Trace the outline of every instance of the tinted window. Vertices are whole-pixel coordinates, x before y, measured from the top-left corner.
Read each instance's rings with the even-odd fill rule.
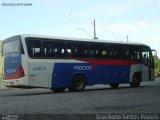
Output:
[[[139,46],[133,46],[129,45],[128,47],[127,45],[126,52],[127,59],[136,60],[140,60],[140,53],[141,51]]]
[[[37,58],[42,57],[42,50],[41,45],[41,41],[35,40],[29,40],[28,43],[27,47],[28,49],[29,56],[33,58]]]
[[[110,44],[108,48],[108,50],[109,58],[114,59],[118,59],[122,58],[123,48],[121,45]]]
[[[67,44],[67,51],[68,57],[73,58],[86,58],[88,54],[87,49],[87,44],[83,43],[74,43],[70,42],[68,43]]]
[[[132,45],[118,44],[110,43],[95,43],[89,42],[91,43],[81,42],[65,41],[53,39],[32,38],[26,38],[27,47],[29,56],[32,58],[56,58],[84,58],[89,59],[87,58],[94,59],[122,59],[139,60],[143,61],[141,60],[146,57],[145,56],[149,59],[147,60],[150,61],[149,56],[150,58],[149,48],[145,47],[145,48],[143,51],[142,48],[144,48],[144,46]],[[9,46],[15,46],[18,44],[16,43],[11,43],[5,48],[9,48]],[[19,49],[13,49],[16,51]],[[148,64],[150,64],[150,62],[145,63]],[[12,44],[14,45],[9,45]],[[6,52],[5,50],[4,53]]]
[[[151,65],[151,58],[152,58],[150,53],[150,49],[146,47],[142,49],[142,62],[147,65]]]
[[[102,44],[90,44],[89,47],[89,56],[92,58],[107,58],[108,56],[107,46]]]
[[[91,53],[93,53],[95,58],[99,58],[112,59],[122,59],[123,57],[123,60],[126,55],[125,52],[126,50],[124,45],[114,44],[105,44],[107,45],[103,44],[92,44],[91,43],[90,48]]]
[[[65,57],[65,52],[66,54],[65,49],[65,44],[63,42],[49,41],[43,41],[43,49],[44,57],[55,57],[53,58],[58,57]]]

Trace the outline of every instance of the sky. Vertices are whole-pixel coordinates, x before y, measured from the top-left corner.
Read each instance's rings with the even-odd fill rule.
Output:
[[[96,33],[99,40],[127,41],[127,35],[130,42],[138,42],[143,43],[149,45],[153,49],[155,49],[158,53],[159,58],[160,56],[160,0],[44,0],[0,0],[0,39],[3,40],[9,37],[19,34],[36,34],[54,36],[65,37],[82,38],[93,39],[93,21],[96,20]],[[7,6],[1,5],[5,3],[31,3],[31,6]]]

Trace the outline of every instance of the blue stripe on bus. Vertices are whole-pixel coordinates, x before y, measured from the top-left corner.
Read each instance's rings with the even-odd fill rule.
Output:
[[[55,63],[54,66],[52,78],[52,86],[53,88],[60,87],[66,87],[71,86],[72,78],[75,74],[80,73],[84,74],[86,76],[87,80],[87,85],[90,86],[96,84],[101,84],[118,83],[129,83],[130,65],[124,66],[116,66],[92,64],[93,63]]]

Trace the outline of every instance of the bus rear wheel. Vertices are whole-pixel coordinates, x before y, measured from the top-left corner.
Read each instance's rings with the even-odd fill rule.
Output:
[[[139,87],[140,86],[141,76],[138,74],[134,74],[132,78],[132,83],[130,83],[130,86],[133,87]]]
[[[72,83],[70,87],[68,87],[69,91],[74,92],[84,91],[86,83],[86,80],[84,76],[82,75],[75,75],[72,80]]]
[[[120,83],[113,83],[109,85],[114,89],[118,88],[119,84]]]
[[[57,88],[51,88],[51,90],[57,93],[64,92],[66,88],[64,87],[59,87]]]

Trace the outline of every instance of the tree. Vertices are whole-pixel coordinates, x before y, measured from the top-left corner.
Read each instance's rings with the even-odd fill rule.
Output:
[[[155,74],[156,76],[160,76],[160,58],[157,58],[159,57],[155,55],[154,57],[155,63]]]

